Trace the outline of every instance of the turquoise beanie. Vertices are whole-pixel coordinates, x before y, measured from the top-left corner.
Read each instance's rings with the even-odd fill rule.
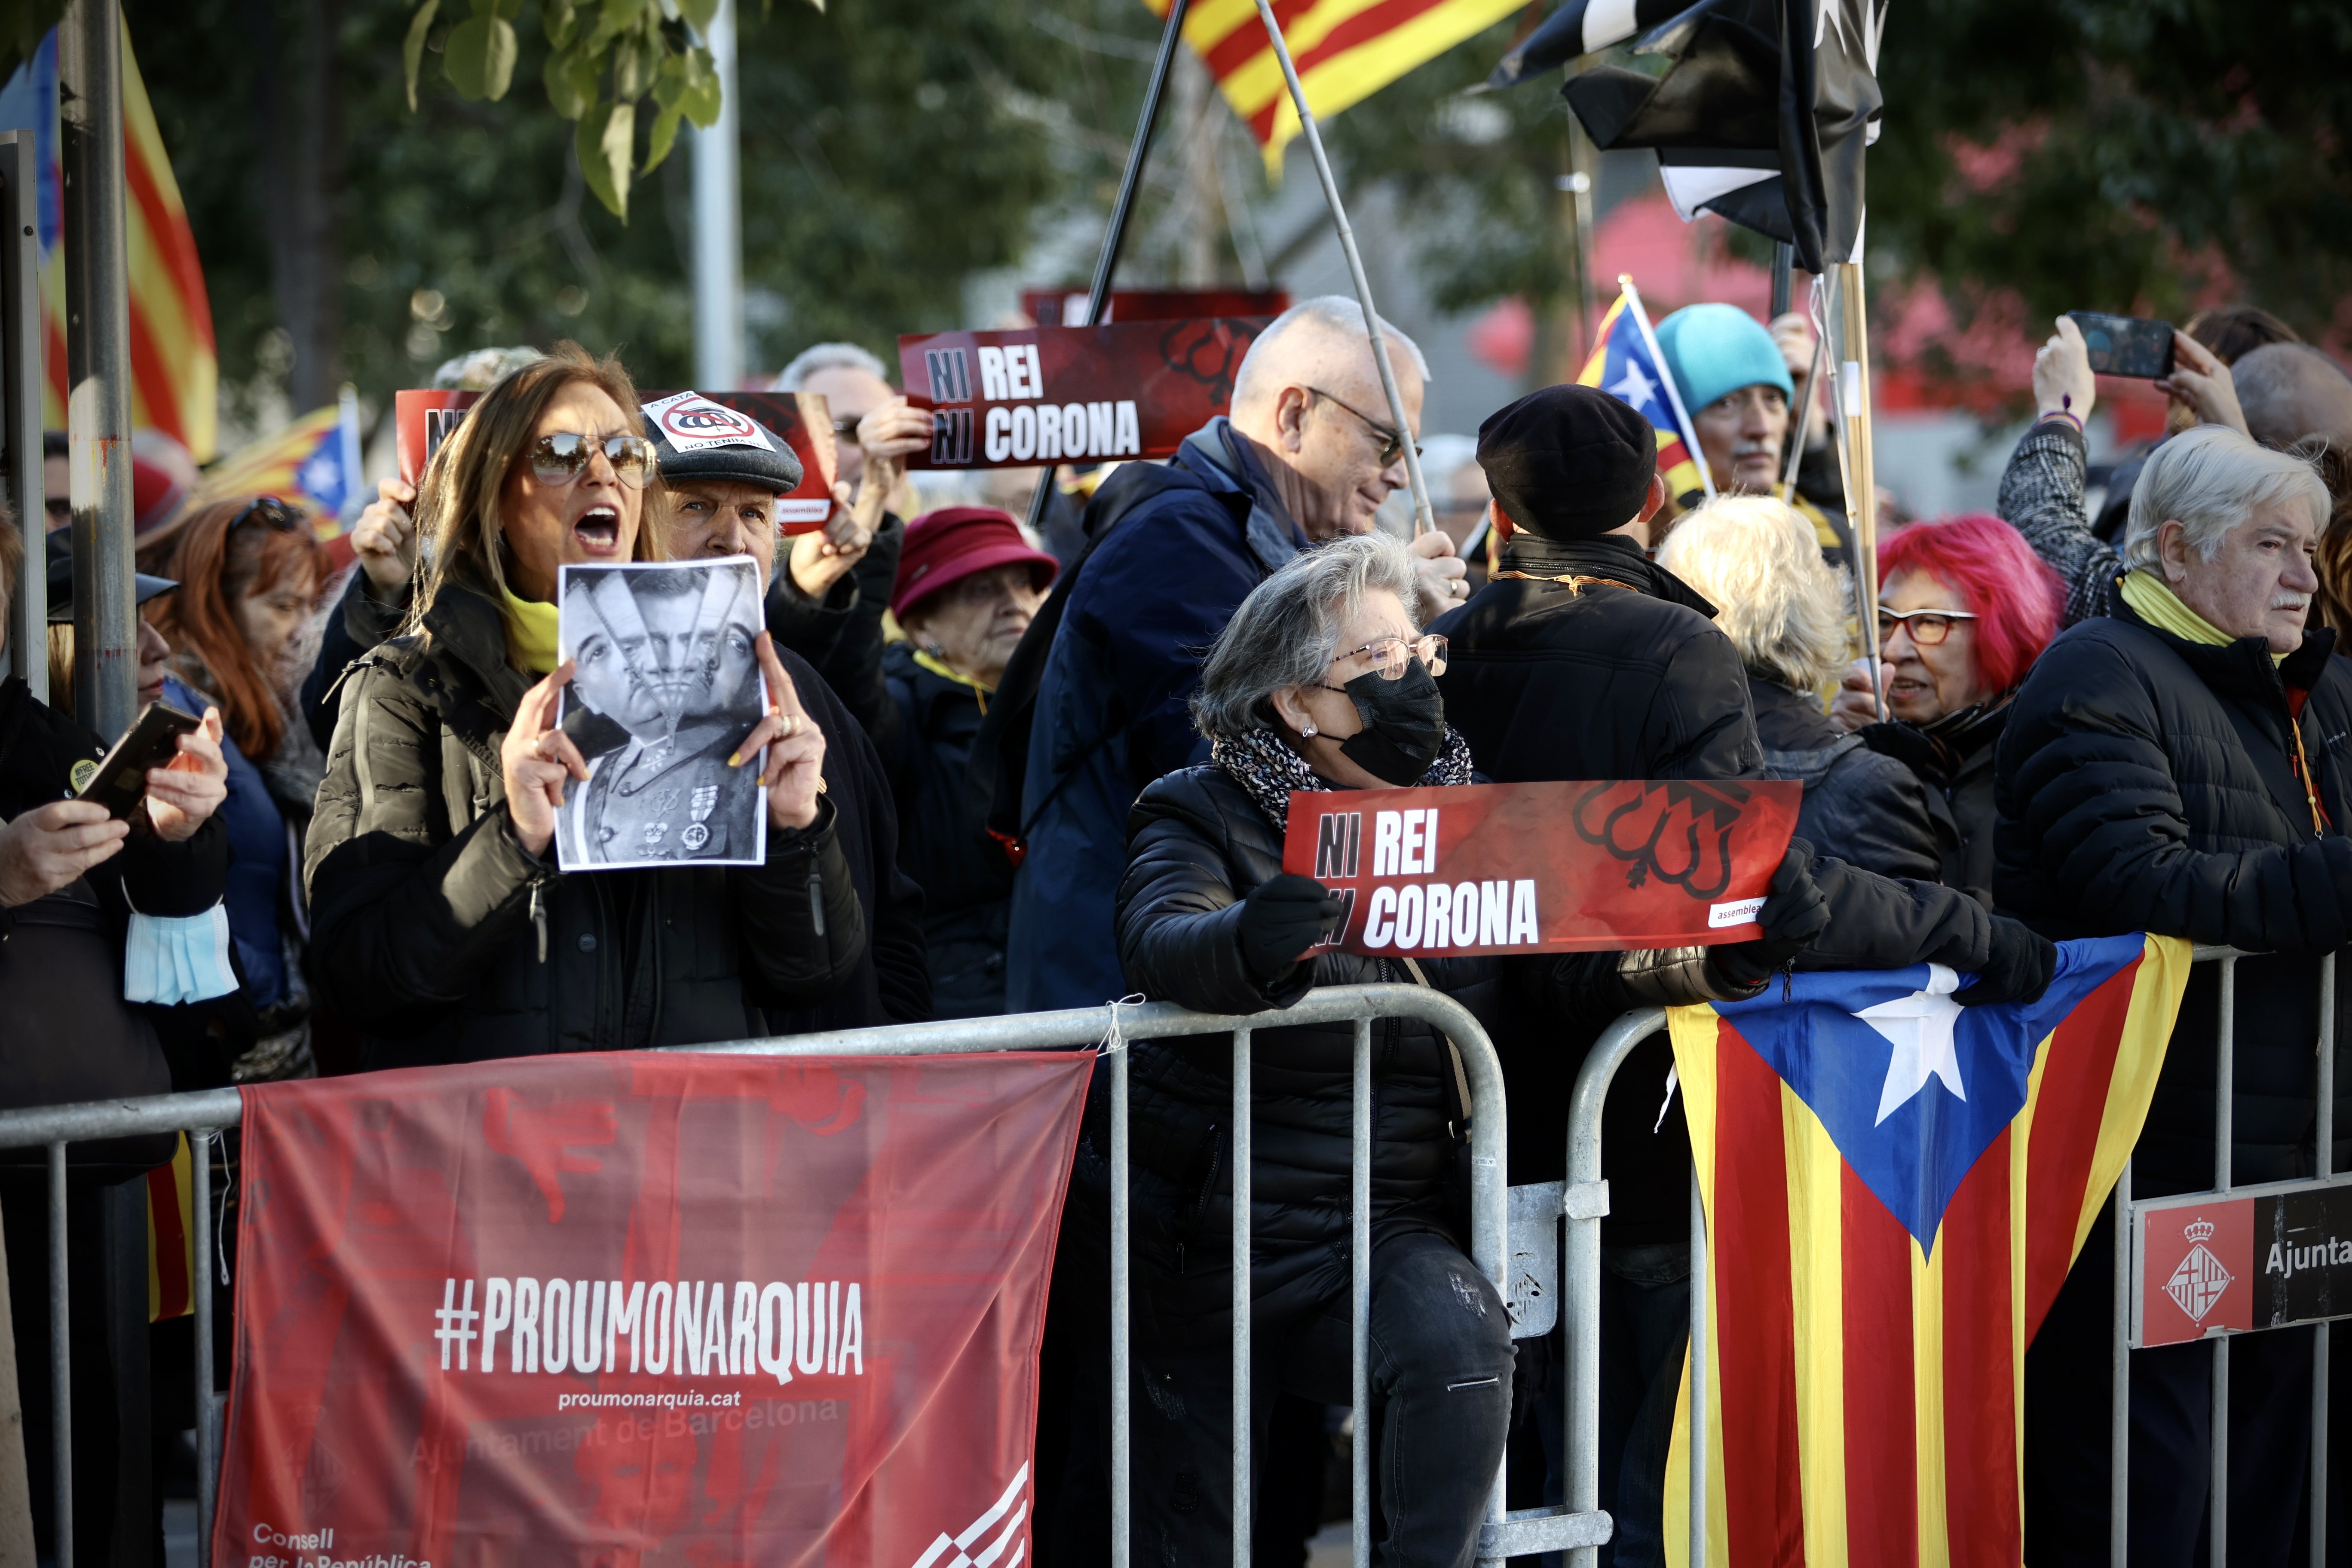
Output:
[[[1780,350],[1764,326],[1737,306],[1720,302],[1691,305],[1675,312],[1657,324],[1655,335],[1685,409],[1691,416],[1727,395],[1757,384],[1776,386],[1792,402],[1795,389]]]

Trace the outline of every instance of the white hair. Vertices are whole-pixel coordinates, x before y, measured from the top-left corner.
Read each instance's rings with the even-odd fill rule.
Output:
[[[1848,658],[1848,575],[1823,561],[1815,528],[1787,504],[1769,497],[1725,495],[1706,503],[1677,521],[1657,551],[1656,563],[1719,607],[1715,625],[1736,645],[1744,664],[1800,692],[1817,690],[1833,680]]]
[[[866,372],[887,384],[890,376],[882,361],[866,348],[844,341],[814,344],[796,356],[777,374],[773,389],[783,393],[803,391],[809,377],[824,370],[850,369]]]
[[[1375,532],[1344,537],[1300,553],[1256,586],[1238,607],[1209,651],[1191,710],[1197,731],[1210,739],[1234,739],[1276,721],[1270,697],[1286,688],[1322,683],[1336,655],[1340,633],[1370,592],[1384,589],[1398,595],[1411,616],[1417,585],[1412,558],[1404,543]]]
[[[2315,536],[2326,528],[2330,497],[2313,460],[2302,455],[2264,448],[2229,426],[2204,424],[2166,440],[2148,457],[2133,488],[2122,554],[2127,567],[2161,574],[2158,531],[2168,520],[2183,524],[2187,543],[2209,563],[2219,553],[2225,535],[2261,509],[2303,507],[2307,512]]]
[[[1251,345],[1236,373],[1232,405],[1236,409],[1271,401],[1289,381],[1281,353],[1282,344],[1304,326],[1324,335],[1350,339],[1363,343],[1369,357],[1369,336],[1364,311],[1358,300],[1340,295],[1326,295],[1301,300],[1276,318]],[[1384,318],[1378,323],[1394,363],[1400,358],[1411,365],[1425,385],[1432,379],[1427,362],[1416,344]]]

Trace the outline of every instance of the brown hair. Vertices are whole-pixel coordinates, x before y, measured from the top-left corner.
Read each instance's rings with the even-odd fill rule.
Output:
[[[266,593],[289,579],[302,584],[305,596],[315,596],[327,574],[327,559],[304,512],[288,508],[298,527],[284,530],[253,510],[264,498],[249,496],[210,503],[190,513],[156,553],[152,568],[182,585],[152,605],[147,616],[174,649],[201,661],[222,708],[227,730],[240,750],[257,763],[274,754],[283,736],[285,716],[268,662],[274,650],[256,650],[247,643],[235,616],[234,605],[244,596]]]
[[[503,376],[475,404],[438,450],[425,477],[416,510],[418,534],[426,545],[406,629],[416,634],[445,584],[455,583],[499,596],[506,588],[501,509],[503,488],[515,462],[525,457],[545,408],[566,385],[583,381],[605,392],[623,410],[633,432],[643,434],[636,391],[629,374],[615,356],[593,357],[574,342],[562,341],[544,357],[521,364]],[[638,561],[667,559],[667,549],[651,504],[643,505],[632,558]]]

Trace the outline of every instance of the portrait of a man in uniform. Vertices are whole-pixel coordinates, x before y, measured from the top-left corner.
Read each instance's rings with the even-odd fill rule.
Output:
[[[748,556],[691,562],[564,567],[560,595],[560,643],[577,668],[564,698],[562,726],[588,761],[590,778],[568,784],[557,836],[559,866],[567,871],[690,863],[757,865],[764,862],[766,815],[761,808],[759,759],[728,764],[765,709],[754,641],[761,628],[757,568]]]

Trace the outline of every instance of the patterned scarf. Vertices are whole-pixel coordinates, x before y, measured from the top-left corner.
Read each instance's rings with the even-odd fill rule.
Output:
[[[1212,744],[1212,760],[1244,789],[1263,815],[1279,830],[1287,826],[1290,795],[1296,792],[1331,791],[1340,787],[1319,776],[1272,728],[1257,728],[1236,739],[1215,739]],[[1418,782],[1419,786],[1467,784],[1473,781],[1473,759],[1465,739],[1449,726],[1436,760]]]

